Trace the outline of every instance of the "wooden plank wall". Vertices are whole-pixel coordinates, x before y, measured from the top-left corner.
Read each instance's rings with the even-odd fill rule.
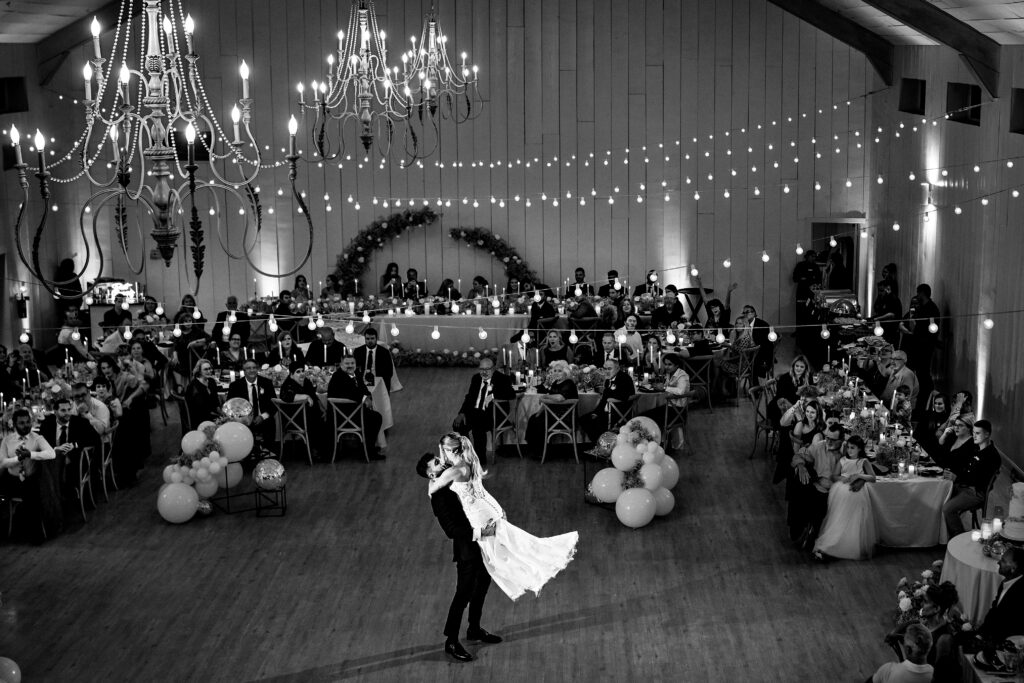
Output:
[[[974,392],[981,416],[993,421],[998,445],[1019,464],[1024,440],[1017,424],[1024,407],[1024,358],[1019,351],[1024,325],[1024,289],[1020,285],[1020,264],[1024,256],[1024,244],[1019,227],[1024,217],[1024,197],[1014,198],[1011,192],[1024,190],[1024,136],[1010,132],[1011,88],[1024,86],[1024,50],[1004,45],[1000,83],[1002,97],[994,101],[983,92],[980,127],[945,120],[947,83],[976,83],[955,53],[940,47],[902,48],[897,51],[896,75],[926,80],[926,117],[899,113],[897,89],[872,101],[872,117],[881,140],[868,168],[870,179],[882,175],[885,182],[870,193],[869,211],[877,230],[876,268],[895,261],[901,271],[899,279],[905,307],[917,283],[928,282],[941,312],[951,318],[940,322],[940,337],[944,351],[936,365],[942,389],[954,392],[963,388]],[[931,181],[934,210],[924,221],[926,194],[920,183]],[[985,316],[993,312],[994,329],[986,330],[981,323]],[[901,229],[895,233],[890,226],[898,220]]]
[[[806,217],[864,212],[862,155],[848,154],[854,130],[865,131],[869,112],[858,97],[877,82],[863,56],[761,0],[648,0],[644,2],[508,0],[456,0],[439,6],[454,58],[465,48],[480,65],[485,106],[479,118],[462,126],[442,125],[440,152],[408,169],[362,162],[361,146],[350,133],[346,156],[331,163],[306,163],[299,174],[317,227],[313,260],[304,272],[317,285],[349,241],[375,218],[393,212],[395,202],[450,200],[440,224],[390,244],[373,256],[367,279],[374,284],[388,262],[414,267],[436,284],[444,277],[462,278],[464,290],[475,273],[501,282],[501,267],[487,255],[456,244],[446,236],[452,226],[484,226],[509,240],[550,285],[557,285],[582,265],[594,280],[614,266],[635,285],[649,268],[658,268],[669,282],[690,286],[689,263],[698,266],[706,284],[722,293],[730,281],[740,283],[733,304],[755,303],[770,321],[790,322],[795,242],[811,246]],[[347,7],[322,1],[227,0],[192,10],[197,23],[196,44],[211,101],[227,126],[231,101],[241,95],[236,66],[242,57],[251,64],[257,138],[275,159],[287,144],[286,119],[295,109],[295,82],[323,78],[325,54],[347,22]],[[284,168],[260,175],[263,201],[274,211],[252,256],[266,270],[287,270],[307,245],[304,224],[289,198]],[[227,259],[209,233],[207,272],[198,293],[201,308],[218,309],[225,293],[277,292],[293,283],[257,275],[244,261]],[[381,0],[375,4],[395,63],[413,33],[418,36],[427,0]],[[194,289],[186,259],[178,257],[170,268],[143,257],[143,281],[173,312],[182,293]],[[37,114],[64,144],[71,138],[67,105],[53,98]],[[80,94],[83,51],[77,51],[52,84],[55,89]],[[68,222],[88,195],[85,188],[57,189]],[[232,250],[242,249],[241,225],[236,206],[223,211]],[[51,246],[51,257],[82,250],[70,227]],[[107,271],[130,278],[122,258],[106,244]],[[129,247],[135,260],[150,250],[149,228],[142,224],[143,246],[133,234]],[[766,265],[759,259],[763,249],[772,257]]]

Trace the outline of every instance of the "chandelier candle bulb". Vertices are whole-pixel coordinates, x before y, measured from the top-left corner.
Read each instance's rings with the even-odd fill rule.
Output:
[[[12,125],[9,132],[12,143],[14,147],[15,155],[15,165],[19,166],[23,164],[22,154],[20,144],[20,134],[16,127]]]
[[[230,114],[233,125],[234,144],[238,144],[241,142],[239,134],[239,124],[241,117],[241,113],[236,104],[232,109]]]
[[[90,64],[86,63],[83,69],[83,76],[85,87],[85,101],[92,101],[92,85],[93,71]]]
[[[239,68],[239,72],[242,82],[242,99],[249,99],[249,67],[243,58]]]
[[[96,60],[102,60],[102,55],[100,40],[101,26],[96,17],[94,16],[90,26],[94,51],[94,56]]]
[[[46,172],[46,164],[44,151],[46,140],[42,133],[37,129],[34,140],[38,154],[39,166],[39,171],[41,174]]]
[[[294,115],[289,118],[288,128],[290,137],[289,140],[289,156],[297,156],[296,148],[296,136],[298,128],[298,124]]]

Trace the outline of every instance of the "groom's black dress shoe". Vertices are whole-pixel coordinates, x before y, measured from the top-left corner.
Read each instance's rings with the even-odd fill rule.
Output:
[[[479,630],[467,632],[467,640],[474,641],[478,641],[489,644],[493,644],[502,643],[502,637],[490,633],[480,628]]]
[[[473,655],[466,651],[459,641],[446,641],[444,648],[445,653],[457,661],[462,662],[468,662],[474,659]]]

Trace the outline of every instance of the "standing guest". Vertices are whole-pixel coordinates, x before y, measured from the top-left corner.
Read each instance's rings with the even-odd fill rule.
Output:
[[[493,427],[493,418],[491,405],[494,400],[512,400],[516,395],[508,376],[502,373],[494,373],[494,362],[488,358],[482,358],[479,363],[479,372],[473,376],[459,412],[452,424],[454,430],[473,439],[475,449],[483,466],[486,466],[487,438],[490,431]]]
[[[662,305],[654,310],[651,321],[651,327],[655,329],[663,329],[674,328],[676,324],[682,321],[685,317],[685,311],[683,306],[678,300],[678,293],[675,285],[667,285],[664,290],[664,300]]]
[[[900,301],[892,292],[890,282],[882,279],[877,286],[878,294],[873,306],[873,317],[868,319],[882,326],[883,332],[883,338],[889,343],[895,346],[899,343],[900,335],[899,326],[902,315],[902,307]]]
[[[38,428],[39,435],[52,445],[58,461],[60,470],[64,472],[62,479],[67,482],[77,481],[80,460],[83,448],[92,447],[97,455],[100,442],[99,435],[88,420],[76,414],[73,399],[62,395],[56,400],[56,411],[43,419]]]
[[[642,355],[644,343],[640,334],[637,330],[639,319],[637,315],[629,315],[626,319],[623,327],[615,331],[615,338],[616,342],[628,345],[632,350],[631,356],[638,358]]]
[[[411,268],[407,270],[406,281],[403,286],[404,298],[408,299],[417,300],[427,296],[426,283],[418,281],[418,273],[416,269]]]
[[[187,315],[190,319],[194,320],[197,325],[204,326],[208,319],[201,315],[198,319],[193,317],[194,313],[197,309],[195,297],[191,294],[186,294],[182,297],[179,310],[174,314],[174,319],[177,320],[184,315]]]
[[[242,347],[247,346],[251,330],[250,317],[247,313],[238,310],[238,297],[231,295],[226,298],[225,304],[226,310],[217,313],[216,321],[213,332],[214,337],[228,342],[230,337],[236,334],[240,337]]]
[[[74,262],[71,258],[66,258],[61,260],[55,273],[54,280],[55,288],[60,295],[69,298],[81,298],[83,290]]]
[[[275,440],[275,424],[272,419],[276,411],[272,399],[276,397],[274,386],[272,380],[258,375],[258,363],[253,359],[248,359],[243,364],[243,376],[231,383],[228,388],[227,399],[240,398],[247,400],[252,406],[252,418],[250,427],[256,435],[262,436],[264,448]]]
[[[319,338],[310,343],[305,356],[307,365],[311,365],[319,367],[336,366],[340,364],[345,354],[346,348],[342,342],[336,340],[334,330],[329,324],[319,329]]]
[[[937,326],[941,314],[939,308],[931,298],[932,291],[930,285],[922,283],[917,287],[916,292],[919,305],[912,311],[911,318],[903,323],[903,328],[910,332],[912,340],[908,353],[909,357],[907,363],[914,372],[921,383],[922,391],[926,397],[934,387],[931,375],[932,358],[938,337],[938,333],[932,333],[929,328],[933,320]]]
[[[905,384],[910,390],[910,401],[913,406],[916,402],[919,390],[918,376],[907,366],[908,356],[905,351],[899,350],[893,352],[889,363],[880,365],[879,370],[882,375],[888,379],[880,397],[886,405],[890,405],[897,389]]]
[[[120,421],[118,438],[124,443],[132,444],[130,457],[122,463],[122,470],[116,474],[119,482],[123,479],[129,486],[133,484],[150,454],[150,429],[149,412],[145,396],[145,386],[132,372],[123,372],[117,362],[109,356],[105,356],[98,362],[99,373],[108,380],[114,393],[121,402],[124,419]]]
[[[619,274],[617,270],[613,269],[607,272],[607,283],[598,288],[597,296],[601,298],[612,298],[612,292],[621,291],[621,283],[618,290],[615,286],[618,282]]]
[[[798,547],[811,548],[827,512],[829,492],[833,484],[832,473],[840,458],[843,439],[843,428],[837,424],[825,428],[824,439],[796,452],[791,463],[793,468],[793,483],[789,490],[789,504],[788,521],[791,537]]]
[[[657,283],[657,271],[654,269],[649,269],[645,278],[645,282],[634,288],[633,295],[634,298],[642,296],[646,294],[654,297],[661,296],[664,291]]]
[[[851,289],[852,281],[848,270],[844,263],[844,259],[842,254],[838,249],[829,254],[828,261],[823,278],[824,283],[822,288],[832,290],[847,290]]]
[[[135,375],[138,381],[146,384],[146,391],[148,391],[150,384],[156,380],[156,372],[154,367],[150,360],[146,357],[144,344],[140,334],[134,335],[128,347],[129,354],[122,363],[123,368]]]
[[[572,350],[569,346],[565,344],[561,332],[557,330],[549,330],[546,335],[544,340],[539,346],[541,357],[541,367],[546,368],[553,362],[557,360],[565,361],[571,365],[574,361],[574,355]]]
[[[98,435],[104,435],[109,429],[111,424],[110,411],[106,404],[101,400],[90,395],[89,389],[85,383],[77,382],[71,387],[71,396],[78,416],[88,421]]]
[[[377,377],[381,378],[384,387],[390,392],[392,388],[392,382],[394,374],[394,366],[391,352],[379,344],[377,330],[369,327],[364,333],[364,345],[354,349],[353,356],[356,361],[358,374],[363,377],[368,385],[373,386]]]
[[[402,281],[398,264],[394,262],[390,262],[387,266],[385,271],[380,278],[380,293],[390,297],[401,296],[403,289]]]
[[[604,367],[607,378],[605,382],[599,402],[593,411],[581,417],[580,423],[583,431],[587,434],[591,441],[596,441],[602,433],[611,429],[617,429],[618,425],[609,426],[609,400],[624,402],[628,401],[636,392],[634,382],[624,367],[615,358],[605,360]]]
[[[81,333],[78,340],[74,338],[75,333],[81,325],[77,309],[70,305],[65,312],[63,323],[57,338],[57,344],[67,350],[68,356],[72,362],[83,362],[91,359],[91,355],[81,339]],[[63,364],[65,359],[63,353],[59,353],[56,364]]]
[[[297,335],[298,323],[298,318],[295,313],[296,308],[289,290],[282,290],[279,295],[278,303],[274,310],[273,314],[280,330],[288,331],[293,337]]]
[[[109,381],[102,377],[98,377],[93,380],[93,389],[96,394],[96,400],[100,401],[108,410],[112,426],[114,421],[119,420],[123,414],[123,409],[119,399],[114,395]]]
[[[372,409],[372,398],[365,384],[356,374],[356,360],[351,356],[345,356],[342,360],[339,371],[334,373],[328,385],[328,398],[350,400],[361,406],[362,414],[363,434],[367,449],[372,452],[375,447],[382,424],[383,419],[380,413]],[[385,457],[377,447],[377,459]]]
[[[57,454],[44,437],[32,431],[33,421],[28,409],[17,407],[12,414],[14,431],[6,435],[0,443],[0,493],[6,498],[21,498],[19,518],[25,520],[26,528],[30,530],[33,542],[41,543],[45,537],[42,522],[44,518],[42,480],[40,462],[54,460]]]
[[[19,353],[8,353],[8,348],[0,344],[0,391],[6,397],[21,398],[24,379],[24,370],[21,365]]]
[[[973,441],[977,451],[966,458],[959,458],[955,461],[939,462],[951,470],[955,476],[953,490],[942,509],[949,537],[953,538],[965,531],[961,520],[962,513],[982,505],[993,477],[998,473],[1002,463],[1000,455],[991,438],[992,426],[988,420],[977,420],[972,427]]]
[[[602,347],[599,353],[601,359],[605,360],[614,359],[624,366],[632,364],[634,357],[632,351],[632,347],[617,342],[613,333],[605,333],[602,337]]]
[[[574,272],[574,283],[571,287],[570,292],[573,296],[594,296],[594,289],[592,285],[586,281],[586,273],[583,267],[577,267]],[[575,293],[576,288],[580,288],[580,295]]]
[[[297,362],[305,364],[305,355],[295,342],[291,333],[286,331],[280,331],[278,335],[278,341],[277,345],[273,347],[268,358],[268,364],[271,366],[282,365],[288,368],[291,363]]]
[[[192,372],[192,377],[185,389],[184,398],[192,424],[188,426],[194,430],[201,422],[209,420],[215,421],[220,418],[221,405],[218,394],[218,389],[214,375],[214,366],[209,360],[203,359],[197,362]]]
[[[932,633],[924,626],[916,622],[908,626],[903,638],[903,648],[907,659],[901,662],[887,662],[881,665],[876,672],[864,683],[931,683],[933,674],[933,666],[927,663],[927,656],[932,647]]]
[[[821,271],[816,262],[817,254],[814,250],[809,250],[804,253],[803,259],[794,268],[792,279],[796,286],[795,294],[796,304],[796,321],[797,325],[813,324],[814,296],[812,287],[822,284],[822,276]]]
[[[881,276],[883,281],[889,282],[891,293],[898,298],[900,297],[900,290],[897,277],[897,265],[894,263],[890,263],[883,267]]]
[[[157,313],[157,309],[159,305],[155,297],[147,294],[144,298],[143,309],[138,313],[137,322],[138,325],[147,329],[156,335],[170,325],[170,321],[164,312]]]
[[[998,572],[1002,579],[998,592],[978,632],[978,636],[988,644],[987,649],[993,650],[1010,636],[1019,635],[1021,631],[1022,617],[1024,613],[1024,583],[1020,580],[1024,572],[1024,549],[1018,546],[1008,546],[998,563]]]
[[[578,388],[569,374],[569,365],[564,361],[555,361],[551,365],[544,383],[537,388],[538,393],[545,394],[539,398],[542,403],[553,403],[579,398]],[[545,419],[542,411],[529,418],[526,431],[526,440],[529,445],[536,450],[542,447],[546,439],[545,430]],[[556,412],[563,413],[575,409],[575,405],[564,408],[553,408]]]

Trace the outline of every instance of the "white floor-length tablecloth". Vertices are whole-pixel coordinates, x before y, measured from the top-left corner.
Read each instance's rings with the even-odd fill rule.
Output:
[[[1002,578],[998,573],[997,561],[982,554],[982,544],[971,540],[971,532],[967,531],[948,541],[941,577],[943,581],[951,581],[956,586],[964,614],[976,626],[982,621],[997,593]]]
[[[928,478],[915,476],[904,480],[885,478],[879,478],[876,482],[865,487],[870,498],[877,531],[879,544],[892,547],[930,547],[946,541],[947,535],[941,510],[952,489],[952,482],[943,478]]]

